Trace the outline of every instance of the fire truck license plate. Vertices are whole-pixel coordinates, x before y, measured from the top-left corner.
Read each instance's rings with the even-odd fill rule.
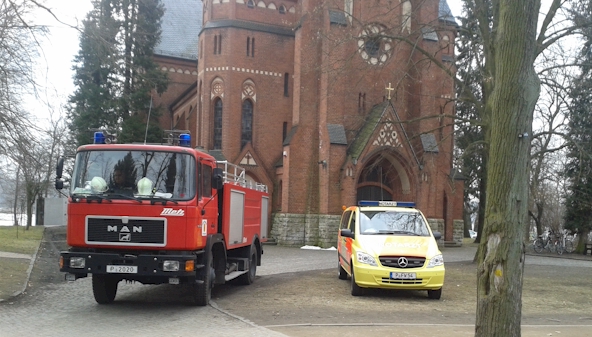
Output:
[[[412,273],[396,272],[391,272],[390,274],[390,278],[393,279],[416,279],[416,273]]]
[[[132,266],[112,265],[107,265],[107,273],[117,273],[136,274],[137,272],[137,266]]]

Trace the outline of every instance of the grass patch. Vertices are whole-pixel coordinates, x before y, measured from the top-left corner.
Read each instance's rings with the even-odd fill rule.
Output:
[[[45,227],[41,226],[34,226],[25,231],[25,226],[2,226],[0,229],[0,251],[27,254],[34,254],[41,241]]]

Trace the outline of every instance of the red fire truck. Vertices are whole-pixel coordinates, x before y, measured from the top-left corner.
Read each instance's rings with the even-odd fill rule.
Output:
[[[65,272],[67,280],[71,281],[91,275],[94,298],[100,305],[114,302],[120,280],[135,281],[145,284],[184,284],[190,286],[194,304],[202,306],[209,304],[212,286],[231,280],[241,284],[250,284],[255,280],[256,267],[261,265],[262,243],[267,241],[269,197],[266,186],[247,180],[243,169],[227,162],[218,162],[211,155],[190,147],[190,134],[180,134],[175,145],[113,144],[102,132],[95,132],[94,144],[78,147],[70,186],[68,203],[67,242],[71,249],[60,253],[60,271]],[[63,189],[62,171],[64,163],[62,158],[57,165],[56,189]]]

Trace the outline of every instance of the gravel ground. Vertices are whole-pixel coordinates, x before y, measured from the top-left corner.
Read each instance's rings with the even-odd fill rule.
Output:
[[[405,336],[470,336],[474,334],[476,295],[476,264],[471,263],[477,247],[470,245],[460,248],[442,248],[446,264],[446,278],[442,298],[438,301],[429,300],[424,292],[408,292],[375,290],[362,297],[352,297],[349,293],[349,282],[337,279],[337,252],[333,250],[313,250],[265,245],[262,266],[258,267],[256,283],[248,286],[217,285],[213,291],[213,307],[228,316],[290,336],[353,336],[357,334],[394,334]],[[566,336],[590,336],[592,329],[592,292],[589,287],[592,273],[592,258],[579,255],[545,256],[528,254],[526,260],[524,279],[522,324],[524,337],[562,334]],[[57,270],[58,251],[66,248],[64,228],[48,228],[45,239],[41,245],[30,277],[24,306],[37,296],[64,287],[63,275]],[[174,299],[179,295],[182,299],[183,291],[166,285],[160,286],[125,285],[127,295],[118,300],[124,306],[129,299],[131,304],[146,301],[144,306],[149,307],[151,303],[177,305],[184,300]],[[93,307],[92,293],[89,287],[84,293]]]

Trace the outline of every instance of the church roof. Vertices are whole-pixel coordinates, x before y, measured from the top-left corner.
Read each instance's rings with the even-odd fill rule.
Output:
[[[202,12],[202,4],[200,0],[161,0],[165,8],[165,12],[162,18],[161,29],[162,29],[161,40],[155,48],[155,54],[165,56],[169,56],[192,60],[197,60],[198,50],[198,36],[202,26],[203,13]]]
[[[207,22],[203,29],[220,28],[225,28],[229,27],[238,28],[254,31],[259,31],[278,35],[291,36],[291,37],[295,36],[294,30],[290,28],[275,26],[254,22],[231,19],[221,19],[223,20],[209,21]]]
[[[359,158],[369,140],[372,135],[382,116],[388,105],[389,101],[386,101],[382,103],[374,106],[368,115],[366,121],[364,125],[359,131],[357,135],[348,150],[348,154],[353,158]]]
[[[200,0],[161,0],[164,6],[165,10],[162,20],[161,29],[162,29],[161,40],[155,48],[155,54],[165,56],[169,56],[192,60],[197,60],[198,50],[198,36],[203,26],[203,18],[202,5]],[[447,23],[458,25],[446,0],[440,0],[439,5],[439,18]],[[341,19],[332,15],[332,19],[337,23],[341,23]],[[239,27],[242,28],[254,28],[252,27]]]
[[[432,133],[427,133],[425,134],[421,134],[420,137],[424,152],[428,152],[437,153],[439,152],[438,144],[436,140],[435,135]]]
[[[388,100],[373,107],[367,117],[365,123],[359,131],[351,145],[349,147],[347,153],[349,158],[354,159],[359,159],[362,153],[369,143],[370,140],[381,121],[389,108],[400,124],[400,120],[390,100]],[[401,124],[400,128],[405,138],[410,151],[420,169],[424,166],[420,162],[416,151],[413,147],[405,130]],[[422,145],[431,152],[438,152],[435,140],[428,136]]]
[[[440,0],[439,7],[439,19],[448,23],[455,25],[457,25],[457,23],[448,4],[446,0]]]
[[[222,150],[208,150],[210,151],[205,151],[212,156],[218,161],[225,161],[227,160],[225,156],[223,155]]]
[[[331,144],[346,145],[347,145],[347,140],[344,126],[340,124],[327,124],[328,133],[330,141]]]

